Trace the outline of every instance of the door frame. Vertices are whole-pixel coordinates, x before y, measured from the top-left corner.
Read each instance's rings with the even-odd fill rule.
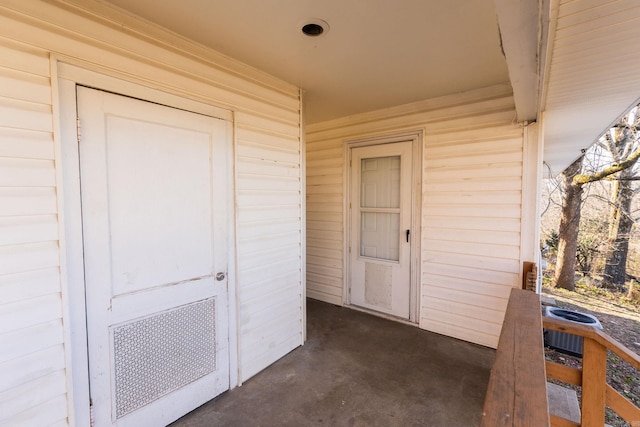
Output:
[[[422,235],[421,228],[422,196],[423,130],[416,130],[391,135],[375,136],[346,141],[344,145],[344,171],[343,176],[344,190],[343,221],[345,225],[343,237],[344,246],[343,269],[344,273],[343,284],[343,301],[344,305],[354,309],[369,312],[378,316],[404,322],[396,317],[352,305],[350,299],[350,281],[351,276],[350,249],[352,225],[349,205],[351,200],[351,149],[356,148],[410,141],[412,142],[412,179],[411,202],[411,234],[414,238],[410,239],[410,311],[408,323],[416,325],[419,323],[420,313],[419,295],[421,271],[420,255]]]
[[[226,162],[229,166],[228,175],[227,197],[229,201],[229,211],[227,216],[228,250],[227,296],[229,339],[229,371],[230,389],[238,385],[238,368],[237,287],[236,275],[234,154],[235,150],[234,115],[231,111],[176,95],[135,82],[108,75],[111,71],[100,69],[94,70],[68,57],[51,57],[51,66],[53,94],[53,111],[55,156],[57,165],[58,199],[61,282],[65,341],[70,345],[66,352],[67,379],[69,395],[68,411],[71,425],[89,425],[91,420],[87,338],[83,250],[81,201],[77,131],[76,86],[81,85],[134,98],[225,120],[228,139]]]

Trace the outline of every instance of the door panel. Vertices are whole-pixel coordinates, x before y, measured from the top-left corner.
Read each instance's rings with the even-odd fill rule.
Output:
[[[354,148],[351,149],[351,191],[350,282],[350,303],[359,306],[397,316],[406,319],[410,318],[410,248],[409,235],[405,232],[411,228],[411,187],[412,141]]]
[[[165,425],[229,388],[229,370],[226,280],[215,280],[216,272],[227,272],[227,163],[228,125],[222,120],[91,89],[78,87],[78,112],[82,125],[80,158],[90,389],[96,425],[141,426]]]
[[[107,184],[111,241],[111,259],[114,295],[121,295],[155,286],[178,282],[196,277],[205,276],[213,270],[211,205],[212,183],[210,175],[211,143],[207,133],[174,128],[163,124],[147,123],[120,117],[107,117],[109,144],[106,154]],[[161,137],[147,138],[155,133]]]

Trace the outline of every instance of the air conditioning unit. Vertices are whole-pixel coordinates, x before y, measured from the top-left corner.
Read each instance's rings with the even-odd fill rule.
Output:
[[[581,336],[553,330],[544,330],[544,339],[545,345],[565,353],[581,357],[583,353],[583,339]],[[601,323],[596,317],[589,314],[547,306],[545,312],[545,316],[580,324],[592,326],[598,329],[603,329]]]

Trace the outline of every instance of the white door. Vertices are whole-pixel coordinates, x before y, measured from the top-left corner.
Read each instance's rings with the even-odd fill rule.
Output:
[[[354,148],[351,149],[350,196],[350,303],[354,305],[406,319],[410,318],[411,286],[410,282],[412,186],[412,141],[401,142]]]
[[[229,388],[228,320],[227,315],[227,247],[228,125],[223,120],[78,86],[78,112],[81,126],[80,157],[90,392],[95,426],[162,426],[178,418]]]

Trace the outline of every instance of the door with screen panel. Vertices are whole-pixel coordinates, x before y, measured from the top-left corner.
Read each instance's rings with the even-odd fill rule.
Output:
[[[229,369],[227,301],[227,202],[229,125],[223,120],[78,86],[78,113],[82,130],[79,144],[81,180],[90,392],[95,426],[157,426],[168,424],[229,388]]]
[[[350,267],[349,298],[351,304],[406,319],[410,318],[410,260],[412,172],[412,141],[401,142],[354,148],[351,149],[350,194]]]

